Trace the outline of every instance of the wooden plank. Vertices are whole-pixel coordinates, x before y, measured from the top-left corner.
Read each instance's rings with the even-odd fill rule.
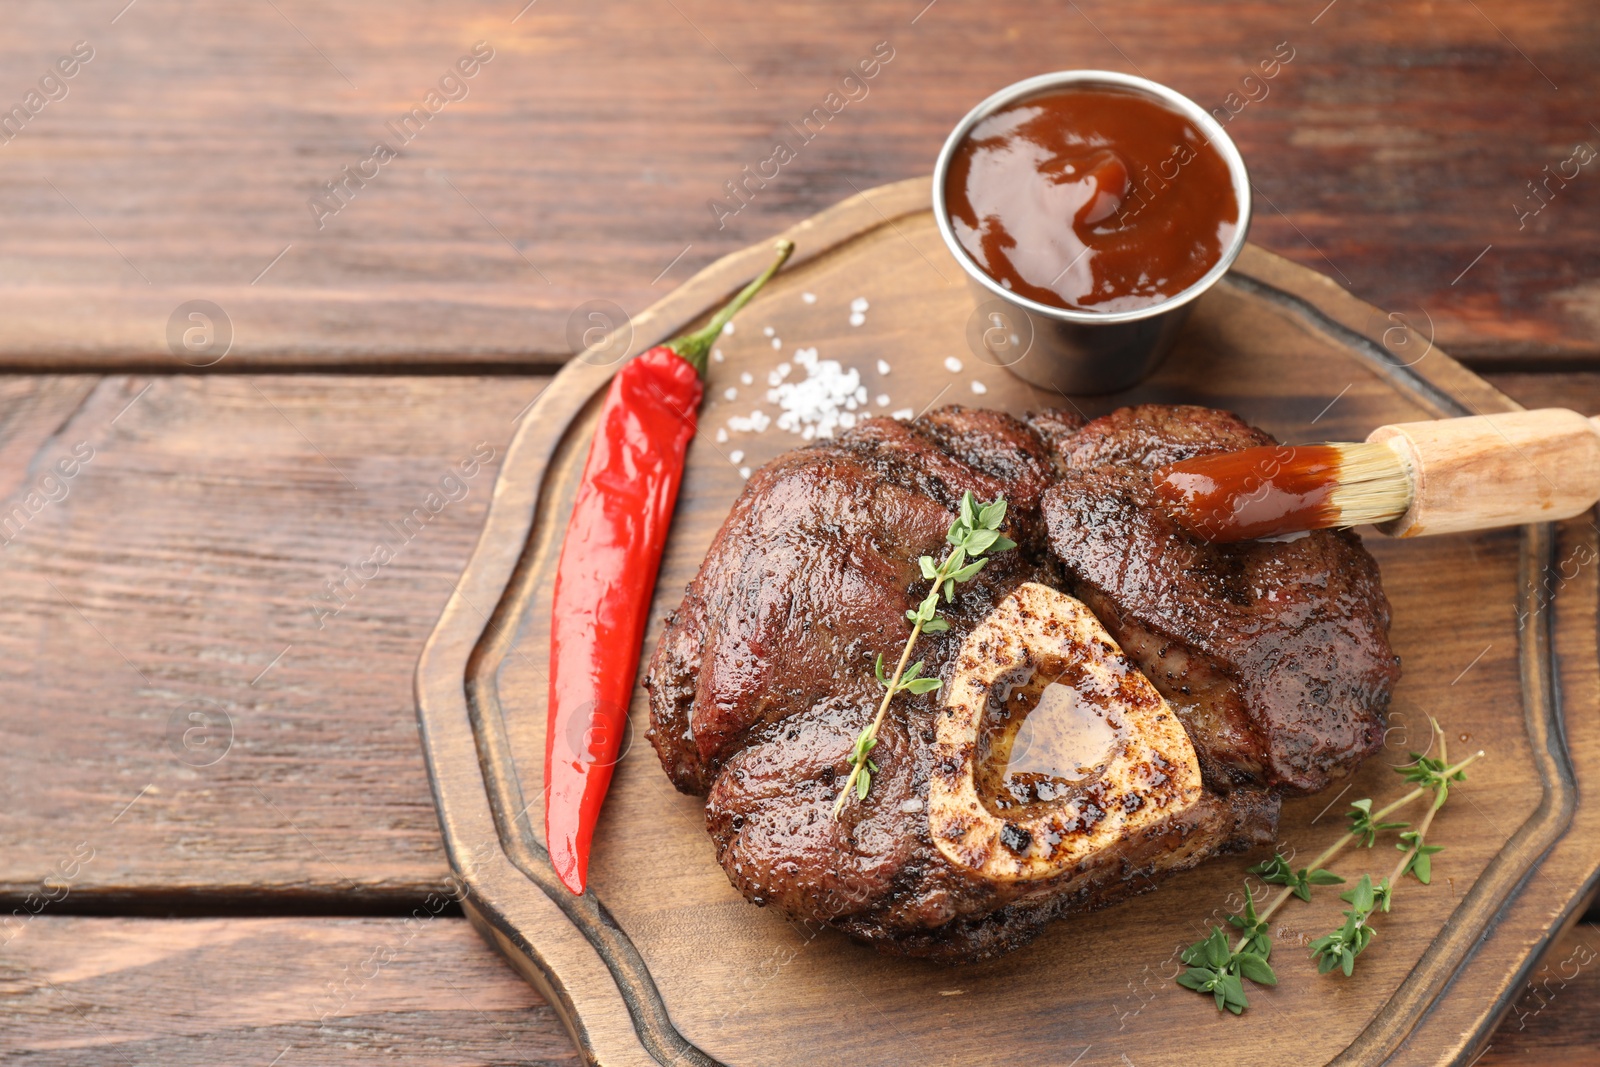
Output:
[[[123,1062],[183,1067],[233,1063],[305,1067],[384,1064],[400,1067],[576,1064],[577,1057],[553,1012],[462,920],[445,916],[428,921],[397,919],[213,919],[172,921],[41,916],[8,941],[0,957],[0,1015],[5,1016],[5,1049],[39,1067],[86,1067]],[[1494,1038],[1478,1067],[1538,1062],[1553,1067],[1588,1065],[1600,1030],[1600,927],[1578,926],[1560,938]]]
[[[49,439],[83,402],[99,380],[93,375],[25,376],[0,378],[0,499],[9,498],[25,487],[33,489],[37,479],[51,473],[60,474],[59,470],[51,470],[53,460],[40,452],[40,443]],[[0,528],[0,540],[9,541],[18,531],[14,524],[11,528]]]
[[[0,429],[28,423],[37,433],[22,483],[5,498],[0,521],[12,521],[30,499],[38,502],[0,557],[0,756],[0,895],[15,903],[83,847],[94,852],[71,881],[75,906],[129,906],[150,898],[230,906],[355,906],[406,900],[441,884],[447,872],[416,735],[411,686],[416,656],[474,543],[512,421],[544,385],[542,378],[112,377],[85,391],[77,380],[8,381],[0,396]],[[90,450],[93,454],[51,493],[39,473]],[[0,455],[30,455],[17,440],[4,439]]]
[[[433,917],[425,905],[411,918],[329,920],[276,918],[175,921],[38,916],[9,939],[0,958],[0,1002],[6,1054],[46,1067],[128,1064],[194,1065],[249,1064],[300,1067],[376,1064],[423,1067],[523,1064],[539,1067],[576,1064],[577,1055],[548,1006],[458,917]]]
[[[1577,1067],[1592,1064],[1600,1041],[1600,927],[1588,923],[1574,927],[1555,941],[1541,966],[1525,982],[1520,995],[1474,1067],[1504,1067],[1515,1064],[1539,1063],[1542,1067]]]
[[[1585,372],[1540,374],[1508,372],[1485,374],[1487,380],[1528,408],[1551,407],[1564,407],[1590,415],[1600,414],[1600,373]]]
[[[1061,11],[1017,0],[971,5],[878,0],[841,6],[771,5],[732,14],[705,0],[638,7],[611,0],[579,10],[502,0],[239,4],[198,13],[183,0],[143,0],[127,9],[79,0],[12,11],[0,58],[10,72],[0,103],[16,105],[78,40],[95,53],[3,146],[0,197],[12,208],[0,249],[0,362],[9,367],[183,367],[169,349],[168,320],[188,300],[213,300],[232,324],[232,367],[429,363],[549,365],[569,355],[568,317],[583,302],[606,299],[634,313],[711,261],[865,187],[928,171],[943,135],[977,99],[1024,74],[1073,66],[1142,72],[1227,115],[1261,193],[1254,240],[1327,274],[1385,312],[1406,317],[1461,357],[1594,360],[1600,310],[1600,184],[1585,165],[1576,179],[1528,189],[1571,159],[1577,142],[1600,145],[1587,105],[1600,87],[1590,6],[1582,0],[1403,7],[1340,4],[1321,12],[1245,3],[1223,18],[1154,1],[1089,0]],[[391,130],[482,39],[495,54],[406,144]],[[333,181],[350,181],[336,215],[311,209]],[[874,51],[891,58],[868,80],[841,84]],[[380,139],[401,154],[383,166],[367,163]],[[771,164],[778,140],[796,153],[791,163]]]

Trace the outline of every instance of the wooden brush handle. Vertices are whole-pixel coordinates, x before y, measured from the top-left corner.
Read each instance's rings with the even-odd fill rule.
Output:
[[[1412,472],[1413,499],[1404,516],[1378,528],[1391,536],[1406,537],[1560,520],[1584,512],[1600,498],[1600,422],[1564,409],[1543,409],[1379,427],[1367,440],[1388,444]]]

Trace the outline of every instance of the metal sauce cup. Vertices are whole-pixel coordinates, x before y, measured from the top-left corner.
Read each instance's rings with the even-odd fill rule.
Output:
[[[1024,381],[1070,393],[1107,393],[1129,388],[1154,370],[1170,350],[1196,298],[1212,286],[1232,265],[1245,243],[1251,216],[1251,189],[1245,164],[1235,144],[1219,124],[1192,100],[1151,80],[1110,71],[1074,70],[1046,74],[1020,81],[990,96],[968,113],[949,135],[939,155],[933,176],[932,205],[945,244],[964,270],[979,307],[969,321],[968,340],[978,358],[1006,367]],[[956,238],[948,216],[945,187],[951,160],[974,125],[1011,103],[1065,88],[1109,88],[1135,92],[1191,121],[1227,164],[1239,211],[1239,224],[1217,263],[1194,284],[1159,304],[1131,311],[1105,312],[1065,309],[1041,303],[1007,289],[983,270]]]

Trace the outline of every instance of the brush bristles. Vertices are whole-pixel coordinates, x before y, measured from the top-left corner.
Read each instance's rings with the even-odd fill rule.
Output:
[[[1330,497],[1330,503],[1340,516],[1336,525],[1348,527],[1387,522],[1398,518],[1409,509],[1413,495],[1413,475],[1398,453],[1383,443],[1343,443],[1332,446],[1338,449],[1340,462],[1338,476]]]

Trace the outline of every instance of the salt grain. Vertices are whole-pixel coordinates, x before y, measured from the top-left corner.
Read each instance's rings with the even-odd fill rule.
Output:
[[[817,300],[817,296],[813,293],[809,292],[802,292],[802,301],[807,304],[815,304]]]
[[[745,466],[739,468],[738,472],[742,478],[748,480],[751,474],[751,468]]]
[[[735,400],[737,397],[737,389],[733,387],[728,387],[724,392],[724,398],[729,401]]]
[[[959,373],[962,369],[962,362],[954,356],[949,356],[944,361],[944,365],[946,369],[952,373]]]
[[[744,457],[744,453],[742,450],[734,449],[729,455],[730,462],[736,465],[741,463]]]
[[[748,372],[743,372],[740,376],[741,383],[745,385],[751,385],[755,382],[752,374]]]
[[[769,325],[763,328],[763,334],[769,338],[775,335],[775,328]]]
[[[719,428],[715,436],[716,443],[726,443],[729,439],[727,431],[725,428]]]
[[[721,349],[713,349],[712,356],[713,360],[720,363],[724,361],[724,355]]]
[[[796,349],[792,364],[782,364],[768,377],[772,388],[767,391],[765,399],[782,409],[775,420],[778,427],[808,440],[831,437],[837,429],[847,428],[856,422],[851,410],[865,401],[866,394],[857,369],[843,367],[838,361],[818,359],[817,348]],[[795,368],[805,370],[805,378],[798,380],[787,380]]]
[[[859,312],[853,312],[849,317],[849,324],[853,327],[858,327],[864,324],[865,320],[865,315]]]
[[[781,350],[782,344],[781,338],[773,337],[771,341],[772,348],[775,350]]]
[[[878,359],[876,366],[878,373],[882,376],[888,376],[891,371],[891,366],[886,360]]]
[[[858,313],[863,313],[869,309],[869,302],[863,297],[857,297],[850,303],[850,311]]]
[[[909,420],[915,417],[913,409],[905,408],[896,410],[892,413],[892,417],[898,420]]]
[[[974,394],[981,395],[987,393],[987,386],[982,382],[974,379],[971,383],[971,389]]]
[[[876,398],[876,404],[880,407],[887,407],[891,401],[890,397],[886,394],[879,394]]]
[[[734,322],[730,320],[724,326],[721,332],[725,335],[732,335],[735,331],[735,326]]]
[[[763,410],[755,409],[748,418],[737,416],[731,417],[727,424],[728,428],[738,432],[751,432],[760,433],[765,431],[771,423],[771,419]],[[719,441],[726,441],[726,436],[719,436]]]

